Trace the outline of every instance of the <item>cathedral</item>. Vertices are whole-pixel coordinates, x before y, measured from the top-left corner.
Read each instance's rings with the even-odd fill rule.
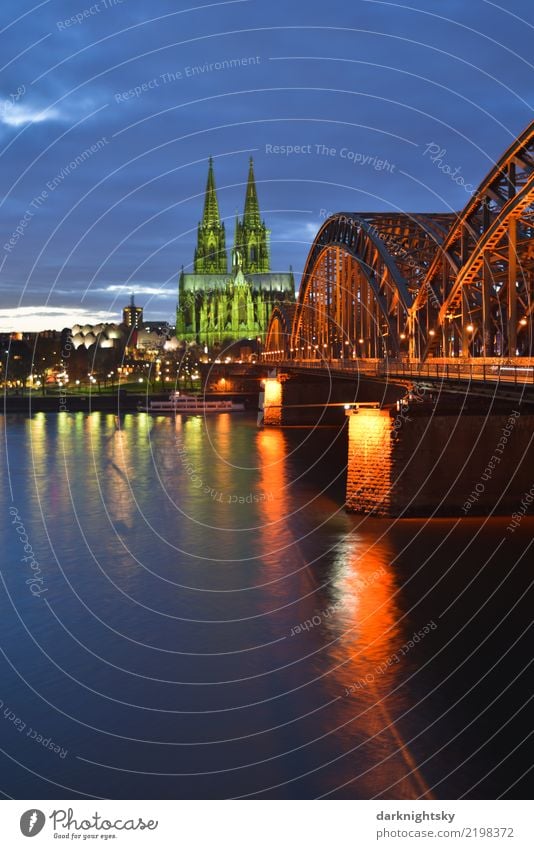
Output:
[[[275,273],[270,271],[269,232],[261,218],[254,174],[253,162],[251,157],[242,220],[236,217],[234,241],[229,272],[226,245],[225,225],[220,216],[216,191],[212,158],[209,162],[203,217],[199,225],[192,273],[180,271],[176,331],[178,339],[197,342],[210,347],[246,338],[264,340],[271,311],[274,303],[295,300],[294,278],[292,273]]]

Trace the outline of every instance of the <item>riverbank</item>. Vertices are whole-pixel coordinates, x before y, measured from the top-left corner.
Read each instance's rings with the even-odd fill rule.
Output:
[[[74,394],[47,396],[34,393],[24,396],[18,395],[4,396],[2,400],[2,413],[24,413],[30,415],[39,412],[55,413],[60,412],[84,412],[88,413],[96,411],[107,412],[118,414],[137,411],[139,404],[146,405],[147,401],[168,399],[168,393],[153,393],[149,395],[136,393],[121,393],[108,394],[88,393],[84,395]],[[258,393],[206,393],[205,398],[229,399],[244,402],[246,409],[257,410],[258,398]]]

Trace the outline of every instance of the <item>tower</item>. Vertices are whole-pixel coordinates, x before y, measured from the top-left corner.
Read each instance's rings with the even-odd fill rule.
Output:
[[[212,158],[210,156],[205,196],[203,217],[198,226],[197,245],[194,256],[194,272],[201,274],[227,274],[227,258],[225,240],[225,224],[221,222],[216,192]]]
[[[123,307],[123,323],[127,328],[134,329],[140,329],[143,319],[143,308],[139,307],[135,305],[134,295],[132,292],[129,306]]]
[[[254,173],[253,160],[251,156],[249,163],[249,170],[246,191],[243,218],[242,222],[236,221],[236,229],[234,243],[233,259],[234,269],[237,258],[241,258],[243,273],[247,274],[266,273],[270,272],[269,249],[269,231],[261,218]]]

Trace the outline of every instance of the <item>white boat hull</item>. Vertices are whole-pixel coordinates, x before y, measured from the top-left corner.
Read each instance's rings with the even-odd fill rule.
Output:
[[[159,414],[165,413],[187,415],[201,415],[215,413],[237,412],[244,411],[245,407],[243,403],[236,403],[229,400],[205,400],[194,397],[181,396],[165,401],[152,401],[147,405],[143,405],[139,407],[140,411]]]

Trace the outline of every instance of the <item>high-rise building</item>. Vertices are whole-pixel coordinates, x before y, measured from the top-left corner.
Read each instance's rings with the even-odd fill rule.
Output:
[[[123,308],[123,324],[130,329],[138,329],[141,327],[143,320],[143,308],[135,305],[134,295],[132,292],[130,304]]]
[[[182,270],[180,274],[176,332],[178,338],[211,346],[246,338],[264,340],[272,307],[276,302],[295,301],[293,272],[277,273],[270,271],[269,231],[261,217],[252,158],[250,160],[243,215],[242,219],[236,218],[234,240],[229,273],[224,223],[221,219],[216,191],[213,162],[210,157],[202,220],[199,224],[192,273]]]

